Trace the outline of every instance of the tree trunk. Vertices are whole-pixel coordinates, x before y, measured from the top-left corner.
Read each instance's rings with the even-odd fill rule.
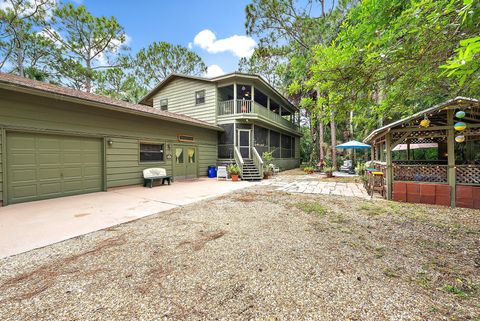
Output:
[[[322,162],[325,160],[325,156],[323,148],[324,142],[324,132],[323,113],[323,105],[320,112],[319,121],[319,154],[320,162]]]
[[[349,113],[349,139],[352,140],[354,139],[354,135],[353,122],[354,111],[352,109]],[[350,153],[351,159],[355,158],[354,157],[354,150],[352,149],[351,148]]]
[[[88,93],[92,92],[91,91],[92,73],[91,63],[90,59],[87,59],[86,62],[86,72],[85,87],[85,91]]]
[[[310,132],[312,140],[312,152],[310,153],[309,162],[311,164],[315,163],[314,162],[315,152],[314,152],[316,144],[317,138],[316,127],[312,124],[314,124],[313,119],[313,115],[310,113],[308,113],[308,114],[310,121]]]
[[[375,102],[377,106],[379,106],[382,100],[382,94],[381,89],[378,88],[377,90],[376,88],[373,94],[373,99]],[[379,127],[382,127],[383,125],[384,117],[383,119],[383,115],[384,114],[380,115],[378,120],[379,124],[378,123]]]
[[[17,52],[17,62],[16,60],[17,65],[18,73],[21,77],[25,77],[24,65],[24,61],[23,48],[21,41],[17,40],[15,42],[15,48]]]
[[[337,169],[336,148],[337,143],[336,138],[336,125],[334,111],[332,110],[330,114],[331,139],[332,147],[331,145],[332,159],[332,166],[335,170]]]

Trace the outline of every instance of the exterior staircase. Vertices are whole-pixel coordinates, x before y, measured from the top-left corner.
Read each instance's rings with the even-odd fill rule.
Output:
[[[244,162],[243,167],[243,171],[242,180],[249,181],[257,181],[262,180],[262,178],[259,170],[255,165],[252,159],[243,159]]]

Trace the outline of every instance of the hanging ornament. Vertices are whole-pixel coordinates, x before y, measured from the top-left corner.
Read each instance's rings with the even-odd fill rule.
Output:
[[[420,125],[421,127],[425,127],[425,128],[430,126],[430,121],[425,113],[424,118],[424,119],[420,121]]]
[[[457,122],[456,124],[455,122],[454,129],[458,131],[462,131],[466,129],[467,125],[463,122]]]
[[[465,136],[463,135],[459,135],[455,137],[455,141],[458,143],[463,143],[465,140]]]
[[[466,115],[464,111],[457,111],[455,115],[455,117],[460,119],[465,117],[465,115]]]

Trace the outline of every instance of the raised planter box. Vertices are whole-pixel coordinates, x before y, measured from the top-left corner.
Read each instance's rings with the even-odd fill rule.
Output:
[[[456,192],[456,204],[458,207],[473,208],[480,209],[480,187],[474,186],[467,186],[457,185]]]
[[[394,182],[393,186],[392,195],[393,200],[402,202],[443,205],[448,206],[450,205],[450,186],[443,184],[429,184],[414,182]]]

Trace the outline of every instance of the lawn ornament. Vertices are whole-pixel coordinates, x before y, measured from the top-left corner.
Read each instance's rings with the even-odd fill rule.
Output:
[[[454,129],[457,131],[462,131],[466,129],[467,125],[463,122],[457,122],[456,124],[455,122]]]
[[[455,117],[460,119],[464,118],[466,114],[465,113],[464,111],[457,111],[455,115]]]
[[[459,135],[455,137],[455,141],[458,143],[463,143],[465,140],[465,136],[463,135]]]
[[[424,127],[425,128],[430,126],[430,121],[427,116],[428,115],[425,115],[423,120],[421,120],[420,125],[420,127]]]

